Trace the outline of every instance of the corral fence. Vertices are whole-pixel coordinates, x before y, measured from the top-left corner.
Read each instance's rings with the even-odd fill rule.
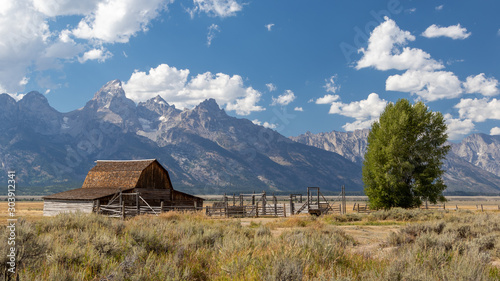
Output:
[[[203,207],[189,206],[165,206],[163,201],[160,202],[160,206],[151,205],[142,197],[141,197],[139,192],[133,193],[127,193],[119,192],[105,205],[100,204],[99,200],[95,201],[93,207],[93,212],[111,217],[123,218],[145,214],[152,214],[158,216],[160,213],[170,211],[196,211],[203,210]],[[135,205],[126,205],[125,197],[135,197]]]
[[[264,191],[261,193],[243,194],[237,195],[233,193],[232,198],[226,194],[223,195],[222,200],[216,202],[211,206],[206,206],[205,209],[207,216],[216,217],[285,217],[302,213],[317,215],[332,213],[346,214],[346,208],[345,189],[342,185],[342,190],[338,197],[329,202],[321,193],[319,187],[308,187],[306,196],[299,194],[290,194],[289,199],[279,202],[275,194],[269,195]]]
[[[353,207],[353,211],[355,211],[359,213],[370,213],[371,211],[368,204],[366,203],[363,205],[359,203],[354,203]]]

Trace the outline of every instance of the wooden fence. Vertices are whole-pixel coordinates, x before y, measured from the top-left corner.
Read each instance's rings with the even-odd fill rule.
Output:
[[[141,197],[139,193],[121,193],[121,192],[114,197],[113,197],[107,205],[100,205],[99,200],[95,201],[92,210],[96,213],[105,215],[111,217],[118,217],[123,219],[127,217],[145,214],[151,214],[158,215],[163,212],[170,211],[194,211],[203,210],[203,207],[189,206],[165,206],[162,200],[160,206],[151,205],[145,200]],[[135,205],[125,205],[125,200],[123,200],[122,196],[135,196],[136,200]]]
[[[287,217],[287,211],[286,204],[267,204],[263,206],[258,204],[254,205],[232,206],[222,206],[219,204],[215,204],[211,207],[207,206],[205,207],[205,211],[208,216],[217,217]]]
[[[360,203],[354,203],[353,210],[359,213],[369,213],[372,211],[369,208],[368,204],[361,205]]]

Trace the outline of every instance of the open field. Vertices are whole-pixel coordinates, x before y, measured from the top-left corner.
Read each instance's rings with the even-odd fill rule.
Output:
[[[459,210],[465,210],[480,211],[483,204],[483,211],[499,211],[500,200],[499,196],[452,196],[447,198],[446,209],[451,210],[455,210],[457,206]],[[18,217],[21,217],[29,221],[33,221],[41,219],[43,215],[43,201],[16,201],[16,212]],[[347,202],[347,213],[357,213],[353,208],[354,204],[366,204],[367,196],[346,196]],[[0,225],[5,225],[7,217],[7,202],[3,201],[0,201]],[[201,197],[206,199],[204,206],[211,206],[216,201],[221,199],[223,195],[206,195]],[[283,203],[288,204],[289,201],[286,200],[286,196],[278,196],[279,203]],[[331,202],[336,202],[337,197],[327,196],[325,197]],[[230,199],[229,204],[233,203]],[[31,197],[23,199],[31,199]],[[304,201],[306,197],[304,196]]]
[[[496,210],[477,211],[473,210],[411,210],[397,209],[361,214],[350,212],[345,215],[326,215],[319,217],[300,215],[284,218],[209,219],[202,213],[186,213],[170,212],[157,216],[140,216],[123,221],[95,215],[67,214],[51,217],[42,217],[43,202],[16,202],[19,221],[17,228],[18,263],[20,280],[390,280],[500,280],[500,213]],[[0,269],[5,271],[7,244],[0,242]],[[462,202],[472,206],[489,202],[473,198]],[[0,216],[6,221],[6,203],[2,201]]]

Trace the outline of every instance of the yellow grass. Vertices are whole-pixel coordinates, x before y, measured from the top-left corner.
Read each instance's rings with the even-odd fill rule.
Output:
[[[21,218],[25,219],[29,221],[33,221],[40,220],[43,216],[43,202],[39,201],[17,201],[15,205],[15,211],[16,218]],[[5,202],[0,202],[0,225],[7,225],[7,219],[11,218],[8,212],[8,203],[4,201]]]

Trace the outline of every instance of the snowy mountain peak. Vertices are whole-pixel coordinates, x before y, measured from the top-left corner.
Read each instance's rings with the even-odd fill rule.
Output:
[[[112,80],[102,87],[94,96],[93,100],[97,100],[99,104],[105,107],[106,107],[107,104],[109,107],[109,103],[112,99],[117,98],[126,98],[125,93],[122,87],[122,82],[119,80]]]
[[[157,95],[157,96],[153,98],[153,101],[158,104],[162,105],[166,105],[169,106],[169,104],[159,95]]]

